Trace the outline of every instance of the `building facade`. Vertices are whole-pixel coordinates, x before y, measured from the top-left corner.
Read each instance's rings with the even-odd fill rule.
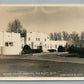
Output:
[[[54,41],[50,40],[49,36],[47,34],[35,32],[29,32],[28,34],[27,32],[26,41],[27,46],[28,45],[33,49],[41,49],[45,52],[49,51],[47,50],[49,49],[53,49],[57,50],[59,46],[63,46],[63,48],[66,44],[66,41]]]
[[[48,47],[49,38],[47,34],[40,33],[36,32],[29,32],[31,33],[27,33],[26,40],[26,44],[28,45],[33,49],[39,49],[46,50]]]
[[[3,55],[19,55],[21,51],[21,38],[19,33],[12,33],[4,32],[0,32],[0,54]]]
[[[4,32],[0,32],[0,55],[19,55],[21,53],[23,46],[24,48],[25,43],[30,46],[31,49],[42,49],[44,53],[45,52],[48,52],[49,49],[53,49],[57,50],[59,46],[63,46],[63,48],[66,44],[66,41],[54,41],[50,40],[49,36],[47,34],[35,32],[30,32],[26,34],[26,41],[23,36],[22,38],[20,35],[20,33],[15,33],[11,32],[13,33]]]

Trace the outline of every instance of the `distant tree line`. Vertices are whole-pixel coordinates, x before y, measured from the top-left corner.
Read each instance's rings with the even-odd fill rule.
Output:
[[[76,32],[69,33],[64,31],[62,32],[58,32],[50,33],[50,39],[52,40],[56,40],[54,41],[59,40],[71,41],[75,41],[84,40],[84,30],[83,33],[82,31],[80,35]],[[26,37],[26,32],[28,31],[24,28],[23,27],[20,20],[19,19],[15,19],[14,21],[8,23],[8,27],[7,32],[11,32],[20,33],[22,37]]]
[[[73,41],[75,41],[84,40],[84,30],[83,33],[82,31],[80,35],[76,32],[69,33],[64,31],[62,32],[60,32],[50,33],[50,39],[55,41],[58,40]]]

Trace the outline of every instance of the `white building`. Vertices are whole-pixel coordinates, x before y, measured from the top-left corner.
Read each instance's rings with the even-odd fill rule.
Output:
[[[4,32],[0,32],[0,54],[3,55],[19,55],[21,51],[21,41],[20,34],[18,33],[12,33]]]
[[[39,49],[40,48],[41,50],[41,47],[44,51],[47,47],[47,43],[49,42],[49,38],[47,34],[40,33],[34,32],[29,32],[31,33],[27,33],[26,40],[26,44],[28,45],[33,49]]]
[[[45,52],[49,49],[56,49],[57,50],[59,46],[63,46],[63,48],[66,44],[66,41],[51,41],[48,35],[43,33],[33,32],[29,32],[31,33],[27,33],[26,40],[26,44],[28,45],[33,49],[41,49]]]
[[[0,32],[0,54],[3,55],[19,55],[21,52],[22,50],[22,46],[23,48],[25,44],[24,40],[26,39],[20,37],[20,33],[12,33],[4,32]],[[33,49],[41,49],[45,52],[49,51],[47,50],[50,49],[56,49],[57,50],[60,45],[64,47],[66,45],[66,41],[51,41],[48,35],[43,33],[33,32],[29,32],[31,33],[27,33],[26,40],[26,44],[28,45]]]
[[[50,45],[49,49],[54,49],[58,50],[58,47],[61,46],[65,47],[66,45],[66,41],[54,41],[50,40],[49,45]]]

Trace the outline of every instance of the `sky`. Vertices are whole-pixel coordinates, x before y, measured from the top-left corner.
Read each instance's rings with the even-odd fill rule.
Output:
[[[8,23],[14,21],[15,19],[19,19],[20,20],[23,27],[24,28],[28,31],[26,32],[41,32],[46,33],[57,32],[66,31],[70,33],[74,31],[79,33],[83,31],[84,31],[84,6],[63,6],[59,5],[61,6],[0,6],[0,31],[6,31],[8,27]]]

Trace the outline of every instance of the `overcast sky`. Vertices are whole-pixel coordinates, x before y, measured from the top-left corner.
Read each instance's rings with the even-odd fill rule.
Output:
[[[79,33],[82,31],[84,31],[84,6],[77,6],[79,7],[75,6],[74,7],[72,6],[62,6],[48,7],[50,6],[46,7],[43,6],[39,7],[17,7],[13,6],[15,7],[2,6],[1,8],[0,6],[0,30],[2,31],[6,31],[8,27],[8,23],[13,21],[15,19],[19,19],[21,21],[22,25],[25,29],[27,29],[28,32],[42,32],[46,33],[55,32],[65,31],[70,32],[75,31]]]

